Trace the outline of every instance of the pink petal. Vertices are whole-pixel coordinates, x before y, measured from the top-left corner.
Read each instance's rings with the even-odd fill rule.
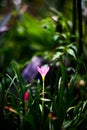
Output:
[[[37,67],[38,72],[42,75],[40,76],[44,76],[45,77],[48,72],[50,68],[51,67],[44,66],[40,66],[42,67]]]

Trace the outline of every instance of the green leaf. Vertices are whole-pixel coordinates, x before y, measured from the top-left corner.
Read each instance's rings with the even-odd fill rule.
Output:
[[[67,49],[67,53],[74,57],[75,58],[76,58],[75,53],[72,49]]]
[[[73,106],[71,107],[66,111],[68,112],[76,107],[77,106]]]
[[[71,125],[72,121],[66,121],[64,122],[62,127],[65,128],[69,127]]]
[[[52,101],[50,99],[44,98],[39,98],[43,101]]]
[[[71,46],[72,49],[76,52],[77,52],[77,50],[76,46]]]
[[[63,46],[61,46],[56,49],[64,50],[65,47]]]
[[[60,58],[61,55],[62,57],[63,53],[64,52],[56,52],[56,54],[54,55],[52,60],[55,60]]]

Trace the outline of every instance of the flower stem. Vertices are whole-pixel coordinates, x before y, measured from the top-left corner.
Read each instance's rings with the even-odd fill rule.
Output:
[[[45,83],[45,77],[42,77],[42,82],[43,82],[42,86],[43,84],[42,88],[43,86],[42,91],[42,116],[44,116],[44,96],[45,86],[44,81]]]

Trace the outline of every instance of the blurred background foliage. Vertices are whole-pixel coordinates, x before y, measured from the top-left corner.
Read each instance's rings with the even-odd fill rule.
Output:
[[[61,32],[61,34],[65,31],[66,32],[65,36],[66,35],[69,27],[68,23],[66,23],[68,19],[66,21],[66,17],[62,16],[61,12],[59,12],[64,10],[64,5],[65,1],[47,0],[49,1],[43,0],[35,0],[31,1],[25,0],[24,1],[18,0],[8,1],[10,0],[1,0],[0,3],[0,71],[3,72],[4,72],[9,65],[12,60],[15,60],[22,64],[31,59],[31,57],[37,53],[41,55],[43,52],[50,51],[54,50],[56,46],[58,46],[58,37],[60,37],[60,42],[62,41],[63,43],[62,37],[65,37],[57,33],[60,32]],[[58,23],[59,21],[59,25]]]

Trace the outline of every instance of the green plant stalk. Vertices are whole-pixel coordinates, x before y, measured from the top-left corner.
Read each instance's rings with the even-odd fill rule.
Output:
[[[44,117],[44,97],[45,87],[45,83],[44,85],[45,81],[45,77],[42,77],[42,84],[43,82],[42,87],[42,117]]]

